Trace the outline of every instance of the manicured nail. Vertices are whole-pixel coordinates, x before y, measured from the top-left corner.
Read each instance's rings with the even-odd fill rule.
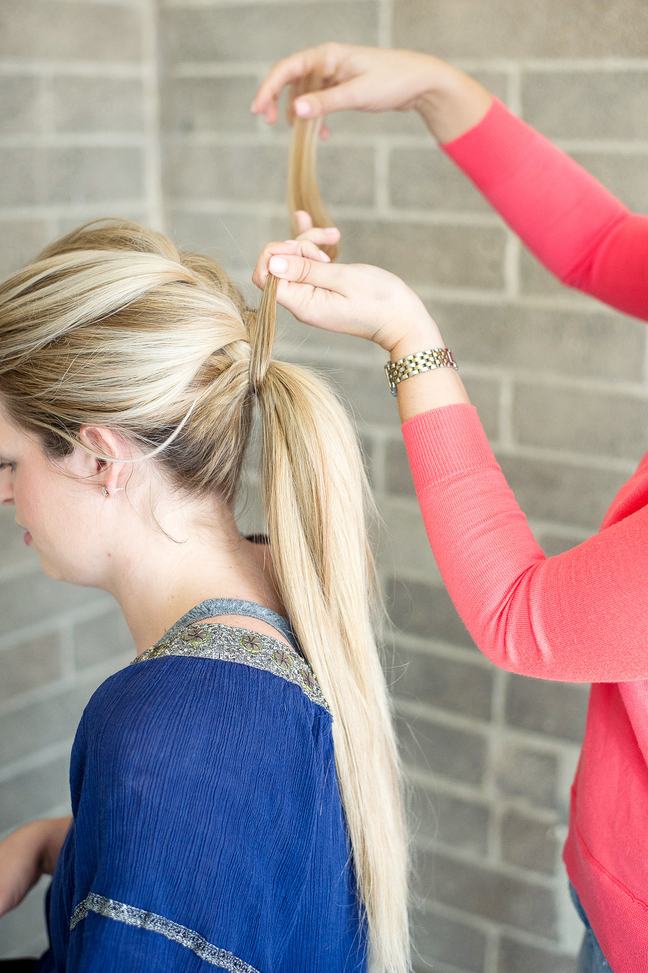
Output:
[[[285,240],[284,243],[291,244],[298,244],[299,241],[295,240]]]
[[[330,228],[325,228],[324,232],[329,233],[335,233],[339,232],[337,228],[333,227],[328,227]]]
[[[288,266],[288,262],[283,258],[274,256],[270,259],[268,267],[271,273],[275,274],[279,273],[283,273],[287,270]]]
[[[325,262],[331,262],[331,260],[330,256],[326,253],[322,251],[320,251],[320,259]]]
[[[294,109],[297,116],[301,117],[305,117],[311,114],[311,109],[309,103],[305,101],[299,101],[299,100],[294,103]]]

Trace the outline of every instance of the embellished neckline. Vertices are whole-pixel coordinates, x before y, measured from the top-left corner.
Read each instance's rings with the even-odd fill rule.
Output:
[[[297,686],[314,702],[330,712],[330,709],[310,667],[301,654],[293,647],[261,633],[216,622],[194,622],[186,625],[171,634],[167,633],[155,644],[135,658],[131,665],[164,657],[175,656],[206,658],[231,662],[270,672]]]

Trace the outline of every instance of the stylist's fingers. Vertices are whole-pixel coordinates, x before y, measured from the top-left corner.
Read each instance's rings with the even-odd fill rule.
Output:
[[[269,273],[268,264],[273,255],[297,256],[316,261],[326,263],[330,263],[330,257],[318,248],[314,242],[306,240],[290,240],[282,242],[274,242],[266,245],[259,256],[252,278],[253,282],[262,289]]]
[[[273,254],[268,262],[268,269],[271,274],[279,279],[298,284],[308,284],[316,288],[321,288],[341,294],[346,294],[346,268],[342,265],[327,263],[300,256],[279,255]]]
[[[294,213],[299,232],[297,238],[298,242],[308,240],[320,246],[328,245],[332,245],[338,242],[341,236],[340,232],[337,228],[333,227],[322,228],[318,227],[313,227],[312,217],[305,211],[299,210]]]
[[[301,95],[293,102],[292,110],[298,118],[311,118],[320,117],[336,111],[362,109],[366,101],[366,81],[360,77],[327,88]]]
[[[278,117],[277,101],[283,87],[287,84],[292,84],[305,76],[316,72],[323,56],[320,48],[310,48],[279,61],[275,64],[266,78],[259,87],[251,106],[251,111],[256,114],[263,114],[267,123],[274,123]]]

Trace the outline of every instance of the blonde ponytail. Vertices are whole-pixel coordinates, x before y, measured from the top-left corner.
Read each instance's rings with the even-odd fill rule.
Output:
[[[376,573],[367,537],[366,512],[373,507],[354,430],[343,407],[323,381],[307,369],[269,360],[274,341],[276,278],[268,277],[251,344],[255,381],[264,376],[258,387],[263,432],[262,495],[279,586],[289,617],[332,710],[336,767],[350,837],[358,891],[365,909],[369,936],[371,973],[406,973],[410,968],[408,920],[407,853],[399,762],[389,698],[374,638],[371,609]],[[332,225],[317,186],[315,161],[319,121],[294,119],[287,195],[293,235],[299,233],[293,216],[296,209],[308,211],[315,227]],[[318,78],[305,79],[299,93],[322,87]],[[340,254],[338,245],[324,248],[333,260]]]
[[[263,431],[262,495],[279,586],[290,620],[333,713],[333,727],[336,767],[352,848],[357,887],[366,912],[372,973],[405,973],[409,968],[407,901],[407,862],[398,759],[390,705],[372,629],[371,607],[375,570],[367,537],[365,511],[373,506],[355,434],[344,408],[322,380],[307,369],[264,358],[259,351],[259,374],[265,375],[258,389]],[[269,277],[257,323],[257,348],[271,349],[274,340],[276,279]]]

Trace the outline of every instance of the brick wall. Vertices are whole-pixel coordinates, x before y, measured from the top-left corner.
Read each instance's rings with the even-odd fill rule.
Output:
[[[274,60],[302,46],[332,39],[434,51],[472,72],[512,108],[567,150],[632,207],[648,213],[648,59],[642,59],[648,12],[641,0],[620,0],[604,8],[595,0],[171,0],[158,3],[0,0],[0,117],[2,269],[8,271],[59,230],[91,216],[119,212],[157,224],[161,222],[160,160],[162,156],[166,227],[179,243],[212,253],[246,286],[259,249],[268,239],[285,237],[284,185],[289,132],[285,122],[271,130],[247,111],[257,84]],[[424,535],[402,446],[396,407],[382,375],[383,352],[360,341],[307,330],[284,317],[279,351],[293,359],[318,364],[339,386],[356,415],[386,529],[378,540],[381,570],[395,633],[387,653],[412,795],[417,870],[415,924],[418,969],[448,973],[571,973],[580,932],[560,863],[569,789],[584,723],[587,687],[534,681],[497,671],[477,653],[443,589]],[[332,139],[320,152],[321,188],[344,235],[343,259],[376,262],[400,274],[425,298],[452,349],[505,473],[547,554],[559,553],[595,532],[607,505],[642,453],[648,405],[644,326],[562,288],[536,263],[434,145],[417,116],[332,116]],[[129,637],[105,596],[44,580],[8,517],[4,517],[0,635],[4,676],[0,701],[0,830],[65,804],[65,765],[75,720],[92,687],[128,657]],[[0,952],[15,955],[41,934],[39,893],[0,924]]]

